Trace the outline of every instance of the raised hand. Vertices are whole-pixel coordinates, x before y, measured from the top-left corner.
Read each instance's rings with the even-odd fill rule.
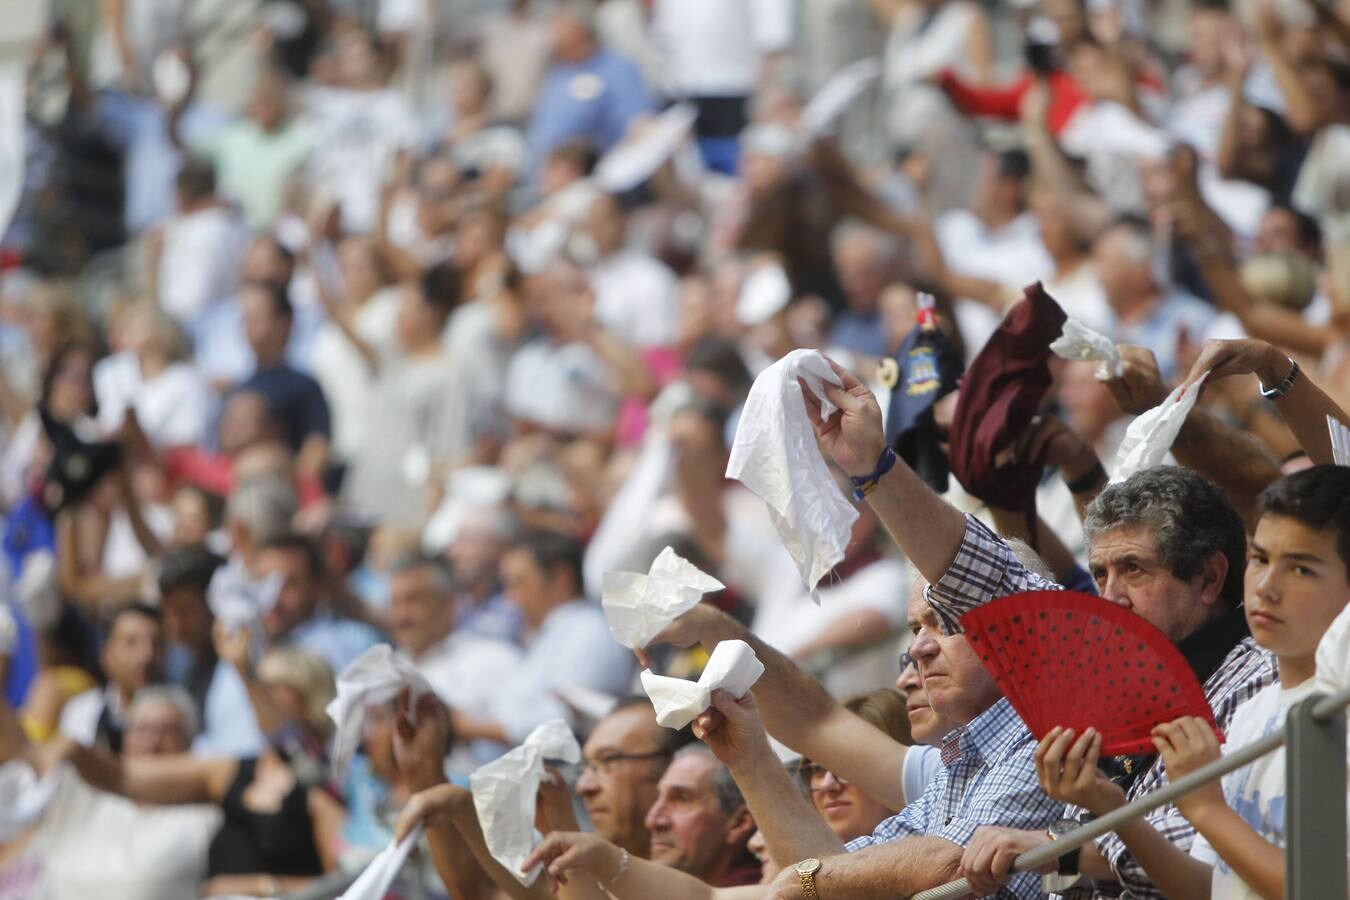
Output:
[[[1124,367],[1121,376],[1107,381],[1107,386],[1123,411],[1132,415],[1137,415],[1157,406],[1167,397],[1168,389],[1162,378],[1155,357],[1149,348],[1132,345],[1118,345]]]
[[[1254,339],[1225,340],[1211,339],[1206,342],[1185,381],[1187,385],[1194,385],[1205,372],[1209,372],[1207,383],[1218,379],[1235,375],[1255,374],[1269,388],[1278,384],[1288,375],[1291,367],[1289,358],[1267,342]]]
[[[864,476],[872,472],[886,446],[881,410],[873,393],[851,373],[830,359],[830,364],[843,383],[843,388],[826,383],[824,389],[827,397],[838,408],[828,417],[822,416],[821,404],[805,384],[801,385],[806,408],[822,446],[845,472],[854,477]]]
[[[1220,758],[1221,754],[1219,743],[1214,731],[1206,721],[1197,717],[1183,717],[1170,723],[1161,724],[1153,729],[1152,738],[1154,744],[1163,758],[1168,778],[1172,782]],[[1220,781],[1215,780],[1188,793],[1176,801],[1177,808],[1188,819],[1225,804]]]
[[[1101,734],[1090,727],[1080,737],[1071,729],[1055,727],[1039,743],[1034,757],[1038,778],[1043,789],[1052,799],[1082,807],[1099,816],[1125,803],[1125,792],[1105,776],[1097,767],[1101,746]]]
[[[556,771],[549,769],[540,783],[536,806],[535,826],[542,834],[558,831],[576,831],[581,829],[576,817],[572,794],[562,776]]]
[[[693,731],[729,769],[734,771],[741,767],[759,762],[773,754],[753,694],[749,693],[738,700],[723,690],[715,690],[712,695],[713,707],[698,716],[693,723]]]
[[[685,648],[698,644],[713,646],[721,640],[736,636],[739,626],[729,615],[706,603],[700,603],[681,615],[659,632],[651,641],[649,646],[665,644]],[[639,663],[645,668],[650,668],[650,658],[645,649],[635,650]]]
[[[395,839],[401,841],[419,825],[429,828],[451,824],[456,813],[462,810],[472,808],[472,794],[465,788],[449,783],[442,783],[415,793],[404,806],[395,822]]]
[[[554,886],[567,884],[567,873],[576,870],[588,872],[603,884],[608,884],[619,872],[621,861],[621,852],[618,847],[593,834],[578,832],[554,832],[546,837],[523,863],[522,868],[528,870],[537,865],[542,865]]]
[[[445,782],[443,759],[449,750],[453,734],[448,711],[434,693],[428,692],[420,696],[414,704],[409,690],[405,689],[398,697],[393,747],[396,763],[413,790],[422,790]]]

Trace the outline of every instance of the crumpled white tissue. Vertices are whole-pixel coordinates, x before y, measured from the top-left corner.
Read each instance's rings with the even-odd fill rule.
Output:
[[[823,355],[813,350],[794,350],[762,372],[753,383],[739,419],[726,475],[741,482],[767,504],[773,523],[813,595],[818,582],[843,559],[858,512],[839,489],[823,457],[797,381],[799,376],[820,402],[822,414],[828,416],[837,409],[827,398],[822,384],[843,385]]]
[[[807,139],[824,135],[834,122],[880,75],[882,70],[881,64],[876,58],[864,58],[845,65],[833,74],[804,107],[799,118],[799,127]]]
[[[400,842],[391,841],[367,866],[358,877],[337,900],[383,900],[389,888],[403,867],[411,851],[417,844],[423,832],[423,828],[420,824]]]
[[[722,590],[724,585],[675,553],[668,545],[654,560],[647,574],[615,572],[605,572],[602,596],[602,607],[611,632],[618,642],[633,649],[645,648],[661,630],[685,612],[697,605],[705,593]]]
[[[672,677],[657,675],[646,669],[640,675],[644,690],[653,703],[658,723],[665,728],[681,729],[711,706],[711,695],[714,690],[723,689],[738,699],[747,693],[764,672],[764,667],[748,644],[739,640],[721,641],[713,650],[700,678],[696,682]]]
[[[411,689],[413,701],[432,690],[431,685],[416,669],[412,663],[387,644],[376,644],[353,660],[338,676],[336,682],[337,694],[325,710],[336,726],[332,755],[332,767],[335,777],[341,779],[362,736],[362,727],[368,706],[391,702],[405,688]]]
[[[1186,419],[1197,402],[1201,387],[1209,373],[1205,372],[1192,386],[1180,385],[1169,394],[1160,405],[1141,414],[1131,422],[1119,447],[1111,483],[1120,483],[1136,473],[1160,464],[1170,449]]]
[[[581,760],[581,750],[568,725],[561,719],[553,719],[543,723],[532,731],[522,744],[501,757],[478,768],[469,778],[476,812],[485,841],[493,857],[525,885],[533,884],[541,869],[540,865],[526,871],[520,868],[538,841],[534,823],[538,789],[544,774],[544,760],[556,759],[575,764]]]
[[[41,778],[26,759],[14,758],[0,765],[0,845],[14,840],[27,828],[39,820],[54,796],[60,781],[61,767],[54,768]]]
[[[254,625],[275,603],[285,580],[278,573],[266,579],[254,580],[240,563],[232,562],[217,570],[210,582],[207,593],[208,605],[216,620],[230,630]]]
[[[1124,369],[1120,354],[1114,343],[1107,337],[1089,328],[1079,320],[1069,317],[1064,323],[1061,336],[1049,344],[1049,349],[1061,358],[1080,361],[1098,361],[1095,376],[1098,381],[1106,381],[1122,375]]]

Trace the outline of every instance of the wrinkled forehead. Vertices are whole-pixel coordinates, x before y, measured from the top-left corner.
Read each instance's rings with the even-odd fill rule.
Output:
[[[710,791],[713,772],[722,764],[709,753],[696,752],[684,754],[676,757],[667,768],[658,785],[658,789],[663,793],[675,790],[681,790],[696,794]]]
[[[611,713],[599,721],[585,742],[583,751],[586,756],[592,758],[602,754],[615,752],[630,753],[645,753],[657,750],[660,736],[652,707],[634,704]]]
[[[912,583],[907,603],[907,621],[909,628],[913,630],[930,621],[933,614],[925,597],[925,592],[928,582],[920,576],[916,576]]]
[[[1157,545],[1152,531],[1147,525],[1138,524],[1134,525],[1123,525],[1098,531],[1089,536],[1088,556],[1091,566],[1108,565],[1124,559],[1139,559],[1156,561],[1158,557]]]

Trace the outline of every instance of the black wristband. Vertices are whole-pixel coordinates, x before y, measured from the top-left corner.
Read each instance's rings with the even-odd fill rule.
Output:
[[[1082,493],[1094,487],[1107,480],[1107,473],[1099,460],[1087,473],[1072,481],[1066,481],[1067,486],[1072,494]]]

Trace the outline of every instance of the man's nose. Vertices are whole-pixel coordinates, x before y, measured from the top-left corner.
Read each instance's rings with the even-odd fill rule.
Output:
[[[925,628],[919,631],[911,644],[909,652],[914,658],[932,659],[940,653],[940,646],[935,635]]]

